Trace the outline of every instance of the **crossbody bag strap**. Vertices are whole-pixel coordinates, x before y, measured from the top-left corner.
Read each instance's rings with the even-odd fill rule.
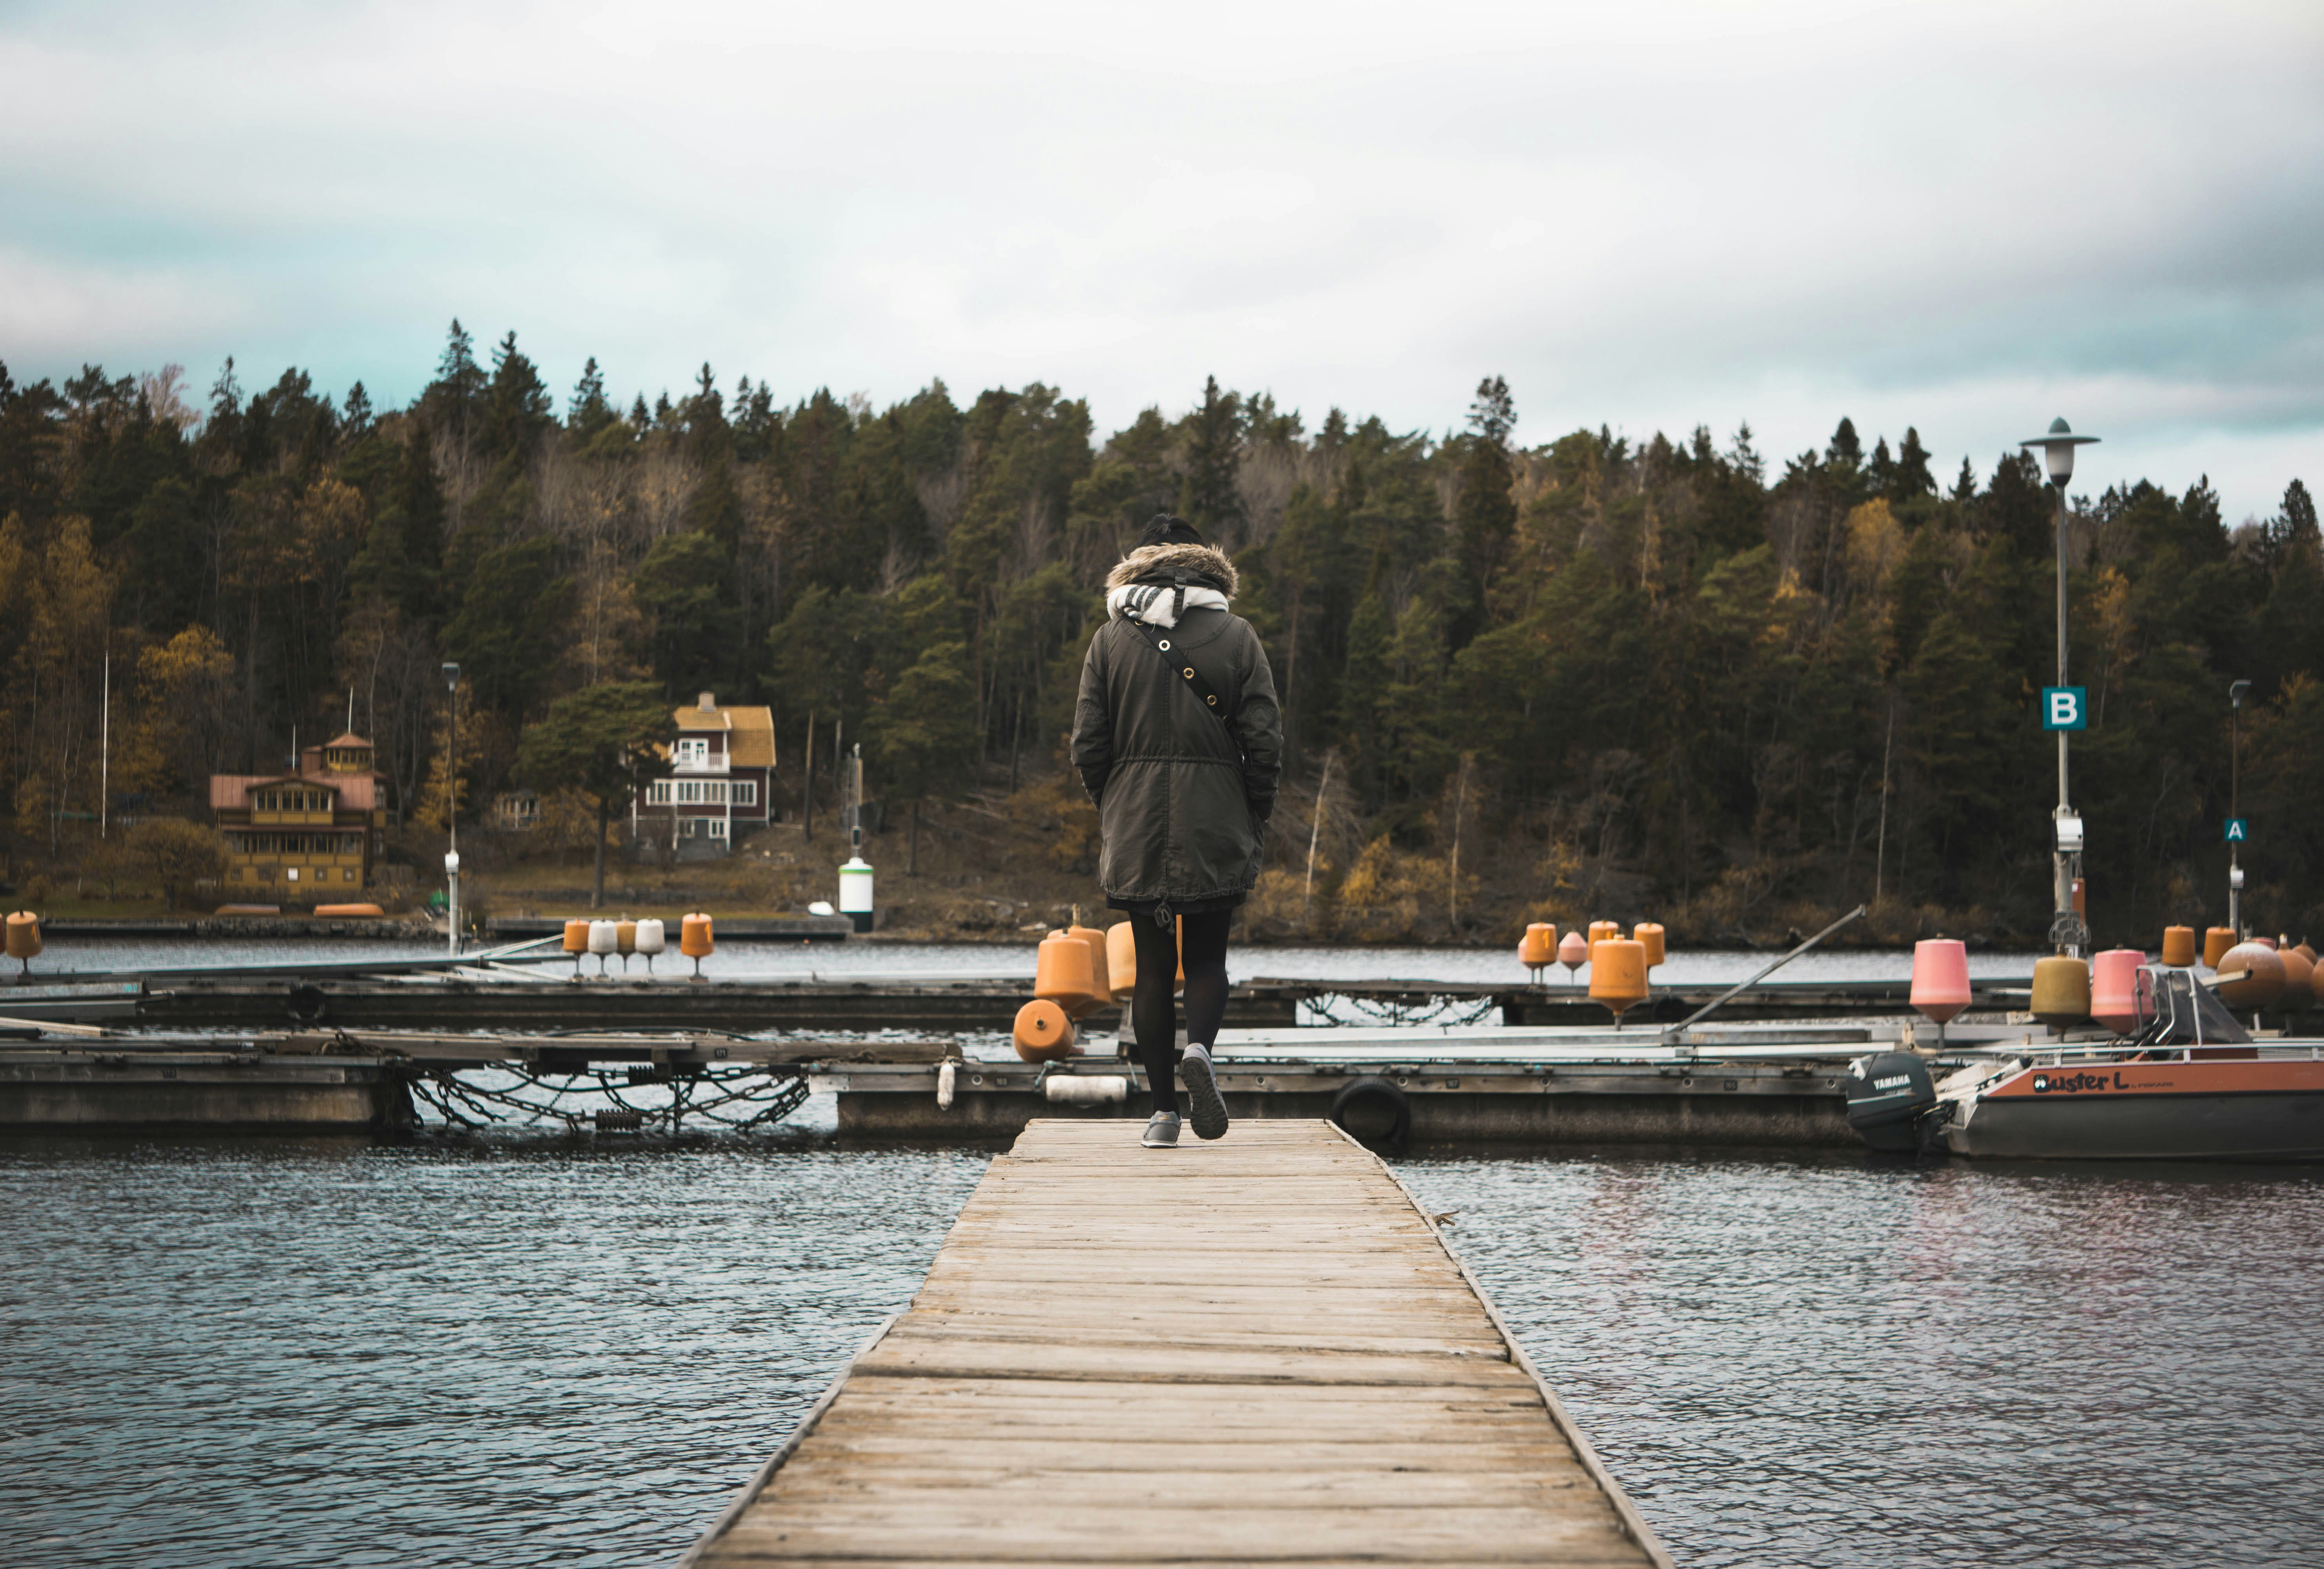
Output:
[[[1174,677],[1185,684],[1228,732],[1230,741],[1234,738],[1227,722],[1229,710],[1218,693],[1183,652],[1174,650],[1173,640],[1163,632],[1125,614],[1121,618],[1139,632],[1163,660]]]

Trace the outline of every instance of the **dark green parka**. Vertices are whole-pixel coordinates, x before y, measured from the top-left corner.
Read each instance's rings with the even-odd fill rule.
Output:
[[[1080,686],[1072,744],[1073,760],[1100,811],[1102,836],[1100,885],[1117,904],[1167,900],[1176,909],[1224,908],[1251,891],[1260,869],[1264,826],[1274,807],[1281,770],[1282,721],[1272,674],[1260,640],[1246,621],[1223,608],[1187,605],[1172,626],[1154,628],[1171,646],[1167,660],[1142,631],[1112,614],[1090,643]],[[1109,591],[1143,584],[1205,585],[1231,598],[1236,571],[1222,551],[1206,545],[1167,544],[1138,549],[1111,570]],[[1191,661],[1230,711],[1223,725],[1175,671],[1177,660]]]

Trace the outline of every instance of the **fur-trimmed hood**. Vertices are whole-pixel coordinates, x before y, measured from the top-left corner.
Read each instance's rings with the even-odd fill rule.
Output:
[[[1148,546],[1134,549],[1111,569],[1104,584],[1109,590],[1130,586],[1150,576],[1177,571],[1190,571],[1200,575],[1230,598],[1236,593],[1239,580],[1235,568],[1225,553],[1213,546],[1179,543]]]

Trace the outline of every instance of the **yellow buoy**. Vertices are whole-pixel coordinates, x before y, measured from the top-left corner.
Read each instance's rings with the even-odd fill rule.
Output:
[[[1634,940],[1609,937],[1594,945],[1591,950],[1590,992],[1591,998],[1609,1008],[1618,1020],[1627,1010],[1643,1001],[1648,992],[1645,946]]]
[[[615,922],[616,952],[625,956],[636,952],[637,922],[625,917]]]
[[[1529,971],[1538,972],[1555,960],[1558,937],[1556,928],[1553,924],[1535,922],[1526,927],[1518,946],[1518,955],[1521,964]]]
[[[1074,1030],[1064,1010],[1054,1001],[1043,999],[1026,1003],[1016,1015],[1013,1030],[1014,1047],[1020,1057],[1028,1061],[1051,1060],[1069,1056],[1074,1051]]]
[[[1645,948],[1648,970],[1661,965],[1665,962],[1666,955],[1664,926],[1652,922],[1640,922],[1634,927],[1632,937]]]
[[[2211,927],[2205,931],[2202,960],[2204,966],[2217,971],[2224,955],[2236,945],[2236,934],[2232,928],[2222,927]]]
[[[1107,928],[1104,937],[1106,954],[1106,980],[1112,998],[1117,1001],[1127,1000],[1135,991],[1137,968],[1133,928],[1130,920],[1124,920]]]
[[[1037,951],[1036,999],[1056,1002],[1070,1019],[1094,1008],[1098,998],[1090,950],[1085,941],[1057,929],[1044,938]]]
[[[32,912],[21,910],[6,915],[5,943],[6,955],[20,961],[28,973],[30,959],[43,951],[39,916]]]
[[[2058,955],[2037,959],[2034,971],[2031,1010],[2037,1021],[2058,1027],[2088,1021],[2090,1015],[2090,972],[2089,964],[2081,959]]]
[[[694,912],[683,915],[681,918],[679,948],[681,953],[694,961],[695,970],[693,979],[701,980],[701,961],[715,952],[715,937],[712,917],[706,913]]]
[[[1093,1008],[1102,1005],[1111,995],[1108,958],[1108,938],[1105,930],[1074,924],[1065,928],[1066,935],[1083,941],[1091,948]]]
[[[2167,967],[2189,967],[2194,964],[2197,955],[2195,933],[2190,926],[2172,926],[2165,928],[2161,952],[2161,963]]]

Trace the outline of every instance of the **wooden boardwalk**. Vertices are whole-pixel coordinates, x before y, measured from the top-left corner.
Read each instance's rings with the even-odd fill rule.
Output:
[[[962,1213],[913,1304],[865,1348],[682,1565],[1242,1563],[1666,1564],[1670,1562],[1411,1196],[1380,1162],[1324,1121],[1239,1121],[1225,1140],[1157,1152],[1138,1147],[1137,1124],[1038,1120],[990,1169]]]

